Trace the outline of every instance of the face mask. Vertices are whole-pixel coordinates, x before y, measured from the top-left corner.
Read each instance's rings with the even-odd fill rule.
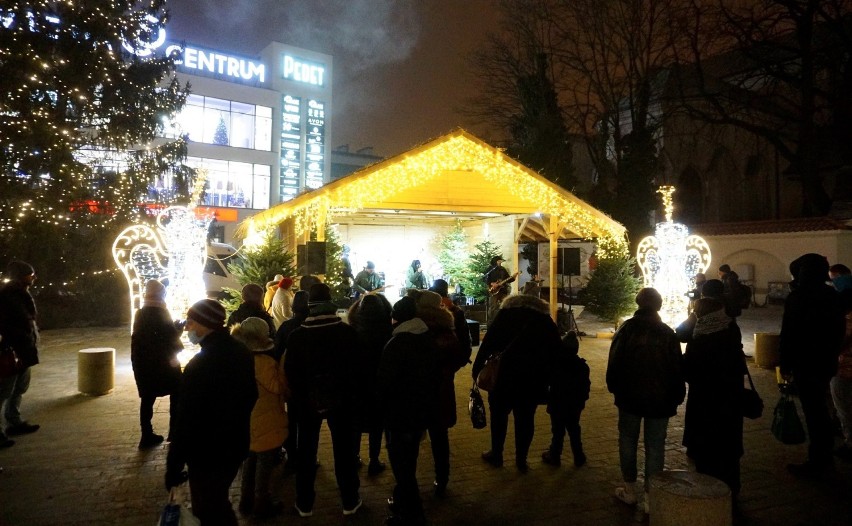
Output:
[[[188,330],[187,333],[188,338],[191,343],[195,345],[199,344],[201,340],[201,337],[193,330]]]

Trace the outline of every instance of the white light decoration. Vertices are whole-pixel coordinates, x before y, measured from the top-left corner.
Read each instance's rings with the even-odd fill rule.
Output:
[[[203,275],[206,255],[207,230],[212,217],[201,215],[192,207],[173,206],[160,211],[156,221],[156,230],[147,225],[133,225],[123,230],[113,243],[113,256],[119,268],[124,274],[128,282],[130,297],[131,321],[137,309],[141,306],[145,283],[151,279],[162,280],[167,286],[167,304],[173,319],[183,319],[189,307],[197,301],[206,297]]]
[[[683,321],[687,315],[688,298],[685,294],[692,289],[696,274],[705,272],[712,262],[709,246],[701,236],[689,235],[687,226],[672,221],[673,207],[672,195],[676,189],[672,186],[663,186],[657,191],[662,195],[666,221],[656,224],[655,235],[644,238],[639,244],[637,252],[637,261],[643,273],[645,287],[654,287],[663,297],[663,304],[660,315],[664,322],[673,327]]]

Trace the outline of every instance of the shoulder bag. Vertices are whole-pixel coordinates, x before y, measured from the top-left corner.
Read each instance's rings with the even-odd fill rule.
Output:
[[[501,351],[493,355],[487,359],[482,369],[477,376],[475,384],[479,389],[489,392],[493,391],[496,385],[499,374],[502,356],[516,343],[528,325],[528,324],[523,327],[506,347]]]

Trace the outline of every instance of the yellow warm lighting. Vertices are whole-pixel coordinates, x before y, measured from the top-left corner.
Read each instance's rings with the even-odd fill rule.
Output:
[[[320,230],[332,217],[363,210],[365,205],[392,201],[394,197],[414,188],[426,187],[440,176],[449,172],[477,172],[497,191],[508,193],[519,202],[531,204],[539,212],[556,218],[559,224],[568,225],[580,238],[610,238],[611,251],[626,251],[626,233],[623,226],[568,192],[508,157],[501,151],[477,139],[463,130],[459,130],[391,160],[375,165],[249,218],[239,227],[238,234],[249,247],[263,240],[263,231],[292,218],[297,235],[314,230]]]

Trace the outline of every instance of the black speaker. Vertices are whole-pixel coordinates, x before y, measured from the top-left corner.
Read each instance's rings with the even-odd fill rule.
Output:
[[[564,275],[578,276],[581,274],[580,267],[580,248],[563,247],[559,247],[557,257],[557,266],[556,273]]]
[[[296,261],[296,271],[297,275],[304,275],[308,274],[307,269],[307,250],[306,245],[302,244],[297,246]]]
[[[307,266],[305,274],[309,274],[314,275],[319,274],[326,275],[326,242],[309,241],[307,244],[307,249],[306,253],[307,257]]]

